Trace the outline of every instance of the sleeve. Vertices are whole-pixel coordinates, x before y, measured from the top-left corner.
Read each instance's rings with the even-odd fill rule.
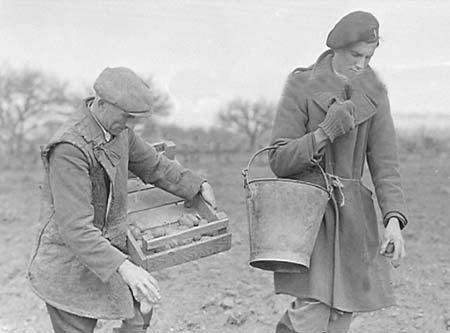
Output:
[[[306,167],[311,167],[315,159],[319,157],[316,151],[316,144],[313,133],[307,133],[307,127],[308,117],[306,92],[296,76],[301,74],[292,73],[288,78],[277,107],[277,111],[273,127],[272,134],[271,145],[279,146],[269,154],[269,159],[272,170],[278,177],[287,177],[299,172]]]
[[[405,227],[407,223],[407,219],[405,215],[405,210],[404,195],[401,183],[401,178],[398,157],[396,135],[387,94],[383,94],[383,98],[380,102],[378,111],[371,120],[368,137],[367,158],[369,168],[375,188],[376,194],[383,218],[383,222],[385,227],[390,217],[398,217],[401,224],[401,228]]]
[[[74,253],[77,259],[104,282],[108,281],[111,276],[126,259],[126,255],[111,245],[109,241],[101,235],[101,231],[93,225],[94,209],[92,202],[92,185],[89,173],[89,168],[86,156],[76,147],[68,143],[62,143],[55,146],[50,154],[49,169],[49,179],[52,192],[55,212],[54,218],[59,232],[64,242]]]
[[[132,172],[146,183],[150,183],[169,192],[186,199],[191,200],[200,190],[201,185],[205,180],[188,169],[183,167],[177,162],[169,159],[162,154],[157,153],[155,149],[138,136],[131,130],[129,130],[129,170]]]

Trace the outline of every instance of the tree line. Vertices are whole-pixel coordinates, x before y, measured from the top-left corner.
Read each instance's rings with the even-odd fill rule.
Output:
[[[36,69],[30,68],[17,69],[5,65],[0,70],[0,151],[3,166],[33,162],[39,159],[39,146],[45,143],[59,126],[79,107],[80,103],[93,92],[90,88],[84,89],[89,92],[85,97],[80,93],[69,91],[69,83]],[[259,145],[267,144],[269,129],[272,125],[275,109],[275,103],[264,100],[253,100],[237,97],[227,102],[218,110],[216,125],[210,129],[196,128],[186,129],[176,124],[162,125],[161,120],[173,111],[173,105],[169,94],[159,89],[152,75],[143,76],[154,95],[153,117],[143,122],[137,129],[143,137],[150,141],[167,140],[175,141],[178,151],[188,151],[212,153],[253,150]]]

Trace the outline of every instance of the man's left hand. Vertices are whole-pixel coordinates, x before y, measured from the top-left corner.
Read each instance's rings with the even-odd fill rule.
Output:
[[[380,250],[381,254],[392,258],[391,262],[394,268],[399,267],[401,261],[406,255],[404,239],[401,233],[400,225],[400,221],[395,217],[390,218],[386,227],[384,233],[382,244]],[[393,244],[393,252],[389,252],[389,244]]]
[[[217,209],[217,207],[215,197],[213,190],[211,186],[207,181],[203,182],[201,186],[200,192],[204,200],[215,210]]]

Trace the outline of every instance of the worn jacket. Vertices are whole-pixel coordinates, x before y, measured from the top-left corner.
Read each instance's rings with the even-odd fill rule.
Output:
[[[397,216],[404,226],[407,222],[397,154],[396,137],[386,90],[371,68],[349,82],[345,82],[334,73],[331,66],[333,51],[329,50],[321,55],[315,64],[308,68],[299,68],[289,75],[280,100],[273,129],[272,144],[280,146],[270,154],[271,168],[277,176],[302,180],[324,185],[324,180],[314,161],[319,160],[326,172],[338,176],[343,189],[334,188],[333,196],[338,204],[336,208],[330,199],[312,254],[309,272],[303,274],[275,273],[275,292],[316,299],[335,308],[346,311],[369,311],[395,304],[390,281],[390,267],[385,257],[379,254],[379,229],[372,193],[362,182],[365,160],[368,164],[382,216],[385,220],[391,216]],[[324,119],[328,109],[333,100],[346,98],[345,83],[352,87],[351,101],[356,105],[355,118],[357,127],[328,145],[318,153],[313,133]]]
[[[45,177],[43,182],[41,210],[36,243],[29,266],[28,277],[34,292],[46,302],[60,309],[82,316],[95,318],[114,319],[133,317],[133,307],[132,296],[128,287],[120,276],[117,270],[126,258],[127,198],[127,179],[129,170],[139,177],[146,183],[150,183],[184,198],[191,199],[198,193],[202,179],[178,164],[157,153],[152,146],[147,144],[130,129],[125,130],[107,143],[101,128],[85,105],[77,116],[65,124],[42,150],[42,158],[45,169]]]

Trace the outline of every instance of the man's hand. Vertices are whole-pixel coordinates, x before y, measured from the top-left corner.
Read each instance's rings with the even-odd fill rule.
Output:
[[[217,209],[217,207],[214,193],[212,188],[210,184],[205,181],[205,182],[202,183],[201,187],[200,192],[204,200],[215,210]]]
[[[385,229],[382,244],[380,250],[380,254],[384,255],[391,258],[391,262],[394,268],[399,267],[401,260],[406,256],[405,245],[404,240],[401,233],[400,225],[400,221],[395,217],[391,217]]]
[[[130,288],[136,301],[143,303],[154,303],[158,302],[161,298],[158,282],[154,279],[152,275],[140,267],[135,265],[126,259],[119,267],[118,271],[121,276]]]

